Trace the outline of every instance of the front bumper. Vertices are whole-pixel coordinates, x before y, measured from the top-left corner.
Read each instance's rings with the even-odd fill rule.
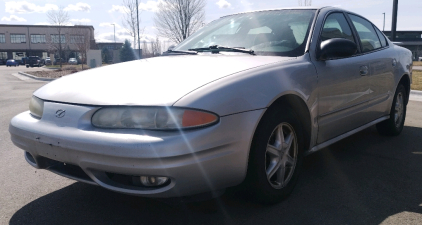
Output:
[[[42,120],[34,119],[29,112],[22,113],[13,118],[10,124],[9,129],[13,143],[26,151],[25,156],[29,164],[40,169],[46,169],[66,177],[88,183],[96,184],[113,191],[135,195],[157,197],[170,197],[191,195],[203,192],[221,189],[239,184],[243,181],[246,174],[249,149],[256,125],[264,110],[253,111],[222,117],[218,124],[206,128],[181,132],[177,131],[150,131],[130,129],[121,129],[117,130],[96,128],[92,126],[90,120],[93,114],[98,108],[94,107],[45,102]],[[111,178],[109,174],[129,176],[160,176],[169,177],[171,181],[167,185],[156,188],[146,188],[117,182]],[[55,118],[55,112],[59,109],[66,110],[66,115],[62,118]]]

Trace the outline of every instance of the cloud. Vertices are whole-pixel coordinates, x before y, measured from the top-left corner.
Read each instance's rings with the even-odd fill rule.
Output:
[[[112,5],[112,9],[111,9],[107,12],[116,12],[125,13],[125,9],[127,9],[123,6],[119,5]]]
[[[158,11],[158,8],[159,4],[163,2],[162,0],[153,1],[149,0],[151,1],[147,1],[146,3],[142,2],[139,3],[139,10],[142,11],[149,11],[154,12]],[[107,12],[115,12],[126,13],[126,11],[127,11],[125,6],[117,5],[112,5],[112,9],[111,9]]]
[[[231,6],[231,3],[230,3],[225,0],[220,0],[217,2],[216,3],[219,7],[220,8],[227,8]]]
[[[9,22],[13,21],[22,22],[26,22],[27,20],[21,17],[19,17],[15,15],[10,15],[10,17],[8,17],[4,16],[1,20],[2,21],[7,21]]]
[[[112,24],[115,24],[115,27],[118,28],[118,29],[122,27],[118,24],[116,23],[109,23],[103,22],[105,23],[100,23],[99,26],[102,27],[114,27]]]
[[[146,11],[150,11],[154,12],[158,11],[158,8],[159,4],[163,1],[157,0],[159,1],[148,1],[145,3],[141,2],[139,5],[140,10]]]
[[[26,1],[7,1],[9,2],[5,2],[5,12],[12,14],[18,13],[16,14],[35,13],[45,13],[51,10],[57,10],[60,8],[56,5],[52,4],[46,4],[43,6],[39,6],[33,3],[30,3]]]
[[[91,20],[89,19],[82,18],[84,19],[71,19],[70,22],[81,23],[87,23],[91,22]]]
[[[89,12],[91,8],[90,4],[84,3],[79,2],[74,5],[73,4],[69,4],[66,8],[63,9],[66,11],[74,11]]]
[[[35,25],[52,25],[50,23],[46,22],[39,22],[37,23],[33,24]]]
[[[242,0],[241,3],[242,4],[245,6],[252,6],[253,4],[254,3],[250,3],[250,2],[246,0]]]
[[[114,42],[114,32],[108,32],[104,33],[100,33],[99,35],[96,35],[96,41],[99,42]],[[131,36],[127,33],[122,30],[118,31],[116,31],[116,42],[123,42],[127,39],[128,40],[132,43],[132,48],[133,46],[133,37]],[[143,41],[149,42],[154,41],[155,41],[155,36],[144,34],[141,38],[141,46]]]

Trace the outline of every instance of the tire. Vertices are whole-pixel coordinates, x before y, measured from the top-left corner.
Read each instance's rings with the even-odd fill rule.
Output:
[[[281,201],[288,197],[293,190],[297,182],[298,177],[303,160],[304,146],[304,141],[302,125],[298,118],[293,115],[293,110],[284,106],[283,109],[269,109],[258,126],[253,139],[250,152],[247,175],[243,186],[247,194],[257,201],[266,204],[273,204]],[[282,139],[276,137],[279,134],[281,129],[286,145],[280,145],[278,141]],[[271,170],[271,168],[277,168],[278,164],[283,164],[276,170]],[[287,148],[289,140],[292,140],[289,148]],[[290,159],[282,152],[287,153],[290,157]],[[277,148],[266,147],[270,145]],[[285,174],[283,177],[278,174]],[[274,151],[279,151],[275,155]]]
[[[396,91],[390,112],[390,118],[387,120],[381,122],[376,125],[379,134],[387,136],[397,136],[402,132],[404,125],[406,114],[406,107],[407,93],[405,88],[403,84],[399,84]]]

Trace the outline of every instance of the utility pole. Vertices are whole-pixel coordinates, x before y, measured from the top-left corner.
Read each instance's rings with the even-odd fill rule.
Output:
[[[397,20],[398,4],[398,0],[393,0],[393,11],[392,20],[391,37],[391,41],[395,41],[396,37]]]
[[[385,29],[385,12],[382,14],[384,15],[383,26],[383,33]]]
[[[140,30],[139,25],[139,13],[138,0],[136,0],[137,17],[137,23],[138,31],[137,29],[138,35],[138,56],[140,60],[141,58],[141,54],[140,43],[139,28]]]
[[[116,43],[115,32],[115,24],[114,23],[112,24],[114,27],[114,42],[115,44],[113,49],[117,48],[116,47]]]

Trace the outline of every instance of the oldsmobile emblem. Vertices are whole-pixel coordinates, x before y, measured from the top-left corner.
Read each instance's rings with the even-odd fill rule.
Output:
[[[60,110],[62,109],[58,110],[57,110],[55,115],[56,115],[57,118],[61,118],[65,116],[66,111],[64,110]]]

